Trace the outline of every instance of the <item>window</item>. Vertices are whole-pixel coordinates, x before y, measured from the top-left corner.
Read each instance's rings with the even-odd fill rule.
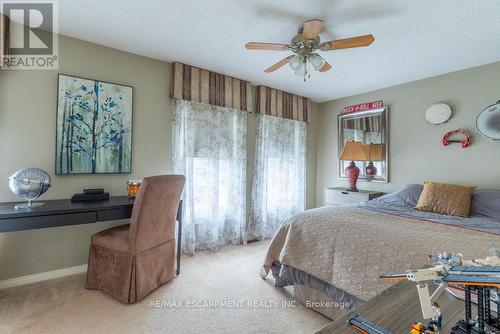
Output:
[[[176,100],[174,104],[173,135],[173,154],[174,172],[186,175],[186,183],[183,196],[184,203],[183,242],[183,250],[189,254],[194,254],[195,250],[206,249],[211,249],[227,243],[239,243],[243,241],[246,224],[246,161],[247,151],[246,140],[247,114],[237,110],[181,100]]]
[[[306,143],[307,132],[305,122],[285,119],[263,114],[257,114],[258,120],[256,143],[254,172],[252,194],[250,219],[248,231],[248,238],[264,238],[271,237],[281,224],[291,216],[305,209]]]

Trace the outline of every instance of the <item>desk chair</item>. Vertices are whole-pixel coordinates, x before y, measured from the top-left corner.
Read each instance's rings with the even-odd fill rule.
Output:
[[[86,289],[98,289],[127,304],[138,302],[157,288],[175,277],[175,226],[178,207],[185,180],[184,175],[164,175],[144,178],[134,203],[130,224],[121,225],[100,232],[92,236],[90,248],[86,282]]]

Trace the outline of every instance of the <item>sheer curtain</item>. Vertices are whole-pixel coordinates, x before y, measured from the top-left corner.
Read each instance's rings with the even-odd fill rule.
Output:
[[[250,218],[248,230],[248,237],[263,238],[271,237],[285,219],[305,209],[306,148],[307,126],[305,122],[292,120],[261,114],[257,114],[258,119],[252,194]]]
[[[242,242],[246,226],[246,181],[247,145],[246,141],[247,121],[247,113],[239,110],[174,99],[173,128],[173,158],[174,172],[186,175],[186,183],[183,196],[184,204],[184,217],[182,233],[182,239],[183,251],[192,255],[196,250],[205,249],[213,249],[222,244],[231,243],[237,244]]]

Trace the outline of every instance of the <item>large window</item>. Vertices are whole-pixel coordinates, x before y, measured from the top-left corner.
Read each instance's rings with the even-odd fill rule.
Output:
[[[262,114],[257,114],[258,120],[256,143],[254,171],[250,219],[248,231],[248,237],[264,238],[271,237],[281,224],[291,216],[305,209],[306,143],[307,132],[305,122],[290,120]]]
[[[232,192],[232,186],[231,182],[234,178],[233,171],[238,169],[237,162],[228,159],[191,158],[188,163],[193,165],[192,174],[193,198],[193,206],[197,209],[193,211],[193,221],[198,225],[210,224],[210,221],[215,218],[219,220],[224,220],[226,214],[229,210],[231,205],[230,196]],[[217,180],[217,182],[207,182],[207,180]]]
[[[287,212],[295,213],[296,203],[300,203],[303,199],[303,189],[301,189],[301,183],[296,181],[303,176],[303,169],[296,166],[301,163],[300,160],[285,158],[267,158],[267,167],[265,171],[265,177],[266,187],[268,194],[266,204],[265,202],[267,217],[265,219],[272,220],[276,213],[283,213],[278,216],[286,215]]]
[[[242,243],[246,226],[246,158],[247,152],[246,137],[247,117],[246,113],[237,110],[181,100],[176,100],[174,104],[173,135],[173,156],[174,172],[186,175],[186,183],[183,196],[184,201],[183,244],[183,250],[189,254],[193,254],[196,250],[214,248],[225,243]]]

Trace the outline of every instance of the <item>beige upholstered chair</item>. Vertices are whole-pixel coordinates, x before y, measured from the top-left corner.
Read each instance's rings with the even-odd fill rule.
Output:
[[[185,183],[185,177],[181,175],[165,175],[144,178],[135,201],[130,224],[122,225],[102,231],[92,236],[91,241],[86,282],[86,289],[99,289],[125,303],[134,303],[142,299],[157,288],[175,277],[175,225],[177,212],[181,194]]]

